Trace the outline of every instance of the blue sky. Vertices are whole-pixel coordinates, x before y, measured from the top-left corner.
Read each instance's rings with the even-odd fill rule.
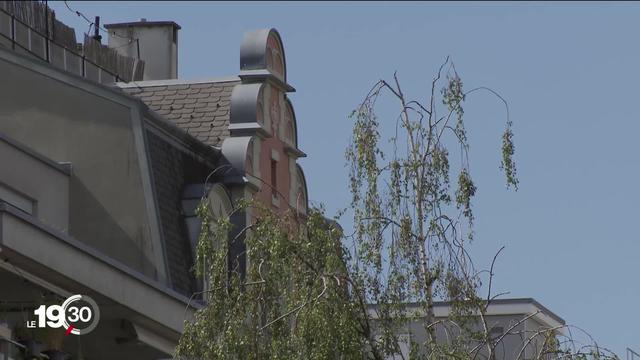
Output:
[[[464,106],[471,143],[471,171],[478,187],[475,209],[477,236],[472,251],[478,266],[487,265],[500,246],[506,246],[497,264],[496,291],[510,291],[510,297],[533,297],[569,322],[590,332],[599,342],[623,355],[626,346],[640,350],[640,237],[635,227],[640,201],[640,167],[638,160],[640,57],[640,4],[634,3],[337,3],[142,3],[69,1],[70,6],[91,17],[99,15],[104,23],[139,20],[173,20],[181,25],[179,77],[189,79],[234,75],[239,71],[239,49],[243,31],[275,26],[283,37],[288,67],[288,80],[298,91],[290,95],[297,115],[300,147],[309,155],[303,162],[312,201],[324,202],[330,212],[346,206],[349,198],[343,154],[352,128],[347,117],[376,80],[398,73],[406,93],[425,100],[432,76],[447,55],[452,57],[467,89],[486,85],[500,92],[508,100],[514,125],[520,191],[507,191],[498,168],[500,133],[504,125],[503,104],[485,93],[470,97]],[[60,20],[84,32],[88,24],[66,9],[63,3],[50,3]]]

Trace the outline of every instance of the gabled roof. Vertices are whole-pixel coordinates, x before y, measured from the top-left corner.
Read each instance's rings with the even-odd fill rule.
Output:
[[[229,112],[231,100],[231,93],[235,85],[240,84],[240,79],[236,77],[190,81],[186,80],[168,80],[121,83],[115,84],[127,93],[141,99],[152,110],[207,145],[214,146],[220,146],[223,140],[229,136]]]

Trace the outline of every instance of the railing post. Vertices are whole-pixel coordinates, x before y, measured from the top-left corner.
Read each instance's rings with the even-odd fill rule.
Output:
[[[50,63],[50,51],[49,36],[50,38],[49,29],[49,23],[48,4],[48,0],[45,0],[44,13],[45,11],[45,51],[46,61]]]
[[[45,37],[45,57],[47,62],[50,63],[51,63],[50,55],[50,51],[49,38],[47,37]]]
[[[12,50],[15,50],[15,42],[16,36],[15,31],[16,33],[15,22],[15,15],[12,14],[11,17],[11,34],[12,46]]]

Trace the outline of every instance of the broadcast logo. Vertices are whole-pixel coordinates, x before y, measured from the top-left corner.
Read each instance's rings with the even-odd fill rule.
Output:
[[[37,320],[27,321],[27,328],[57,328],[64,327],[66,335],[72,334],[77,335],[84,335],[95,329],[98,324],[100,316],[100,311],[95,301],[87,295],[73,295],[68,298],[60,305],[41,305],[33,311]]]

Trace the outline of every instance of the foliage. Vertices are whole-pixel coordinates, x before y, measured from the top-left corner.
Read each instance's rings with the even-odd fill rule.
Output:
[[[572,337],[562,337],[561,327],[531,331],[523,330],[522,323],[539,314],[530,314],[496,334],[486,318],[489,307],[500,294],[492,294],[493,266],[500,251],[496,255],[489,270],[476,270],[467,249],[473,238],[473,199],[478,190],[472,178],[468,160],[469,140],[465,124],[464,102],[470,94],[483,90],[493,94],[506,105],[505,129],[501,138],[500,169],[504,172],[507,187],[518,188],[513,130],[506,101],[492,89],[480,87],[466,92],[452,62],[447,58],[433,79],[427,104],[406,98],[395,74],[393,83],[378,81],[351,115],[353,122],[352,141],[346,152],[354,227],[353,234],[345,235],[335,221],[327,220],[321,207],[303,215],[291,210],[275,212],[253,201],[238,203],[234,211],[251,214],[252,222],[243,229],[234,229],[228,218],[214,219],[204,201],[199,210],[202,228],[197,254],[197,274],[206,279],[204,305],[187,324],[176,353],[178,358],[220,359],[383,359],[400,352],[398,333],[410,323],[421,325],[427,341],[410,340],[412,359],[496,359],[498,346],[509,336],[516,336],[524,343],[518,358],[555,359],[616,359],[614,355],[590,342],[578,347]],[[376,111],[376,102],[383,93],[388,93],[400,105],[394,132],[388,138]],[[451,304],[448,318],[436,318],[433,307],[438,299]],[[236,255],[232,250],[236,241],[244,241],[246,252]],[[236,259],[245,254],[248,259],[245,270]],[[483,280],[488,283],[485,295],[479,294]],[[445,341],[438,332],[449,335]]]
[[[206,277],[208,288],[205,293],[207,306],[196,312],[194,321],[186,323],[185,331],[177,350],[177,357],[205,359],[326,359],[339,352],[345,358],[358,358],[364,343],[357,333],[355,307],[347,298],[346,283],[347,277],[340,229],[324,217],[321,210],[312,210],[307,216],[299,216],[291,212],[276,214],[256,203],[240,204],[235,211],[251,210],[258,221],[240,232],[246,243],[248,262],[246,274],[232,261],[233,266],[229,267],[229,259],[240,254],[230,254],[231,243],[241,237],[227,241],[231,227],[228,218],[213,219],[204,201],[198,211],[203,221],[197,255],[197,269],[207,269],[199,274]]]
[[[393,84],[381,80],[371,90],[365,100],[352,115],[354,122],[352,144],[347,150],[346,156],[350,169],[350,180],[355,229],[353,240],[355,244],[355,260],[352,273],[366,293],[367,302],[378,304],[378,314],[382,328],[406,312],[406,304],[419,303],[419,314],[413,319],[403,319],[422,322],[428,339],[426,344],[416,344],[422,354],[432,357],[459,357],[469,353],[478,342],[485,344],[490,355],[493,351],[485,335],[472,327],[471,313],[485,313],[489,301],[482,301],[478,293],[481,281],[466,250],[466,244],[473,239],[473,221],[472,200],[477,190],[470,174],[468,159],[469,142],[465,127],[463,103],[468,94],[463,91],[463,84],[452,63],[447,59],[432,82],[430,101],[427,105],[406,98],[395,74]],[[389,138],[391,151],[384,152],[381,143],[380,126],[375,110],[376,102],[383,91],[390,92],[400,105],[395,134]],[[437,298],[449,301],[452,309],[451,318],[461,331],[460,338],[466,340],[454,345],[439,346],[436,337],[436,320],[433,308]],[[503,140],[502,168],[507,176],[507,184],[517,186],[511,123],[507,118],[507,126]],[[450,180],[452,170],[451,149],[459,148],[461,162],[457,166],[457,185],[454,190]],[[444,110],[437,106],[437,89],[445,70],[447,82],[439,94]],[[387,186],[380,191],[382,182]]]

